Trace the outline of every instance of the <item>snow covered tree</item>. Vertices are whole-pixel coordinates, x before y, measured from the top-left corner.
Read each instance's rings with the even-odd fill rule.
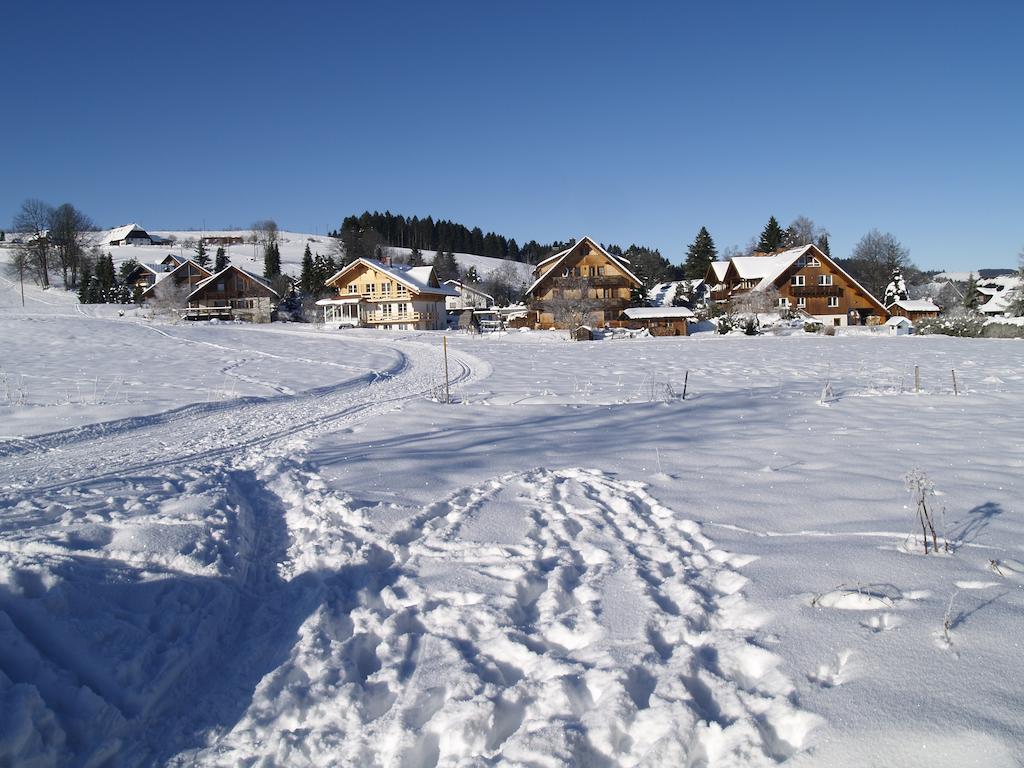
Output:
[[[885,289],[883,303],[887,307],[896,301],[904,300],[908,300],[908,290],[901,270],[899,266],[895,266],[890,276],[890,280]]]
[[[463,281],[475,285],[480,283],[480,278],[475,267],[476,266],[470,266],[465,272],[463,276]]]
[[[78,289],[78,299],[81,305],[90,303],[90,290],[92,279],[92,272],[90,263],[86,261],[80,265],[80,277]]]
[[[764,253],[772,253],[786,246],[787,233],[783,230],[774,216],[771,216],[768,223],[762,231],[757,244],[756,251]]]
[[[422,266],[424,262],[423,261],[422,254],[419,248],[414,246],[411,251],[408,257],[408,265],[412,267]]]
[[[226,254],[225,248],[223,246],[219,246],[216,251],[214,265],[214,272],[217,273],[221,271],[227,267],[229,263],[229,260]]]
[[[93,277],[97,284],[99,292],[91,303],[105,303],[110,301],[112,297],[112,292],[116,284],[116,275],[113,263],[112,255],[108,252],[106,255],[102,256],[97,260]]]
[[[678,283],[672,299],[672,306],[679,307],[691,307],[694,297],[694,283],[690,280],[685,280]]]
[[[977,310],[981,302],[981,295],[978,289],[978,283],[973,272],[970,273],[964,295],[963,302],[964,307],[969,310]]]
[[[715,259],[717,255],[717,250],[710,234],[706,228],[702,226],[697,234],[693,243],[688,246],[686,260],[683,266],[684,276],[689,279],[703,279],[707,272],[709,266]]]
[[[200,237],[195,247],[195,262],[205,268],[209,263],[210,260],[205,242]]]
[[[1019,258],[1019,267],[1017,275],[1018,285],[1014,290],[1016,291],[1013,301],[1010,303],[1009,308],[1012,315],[1017,317],[1024,316],[1024,249],[1022,249]]]

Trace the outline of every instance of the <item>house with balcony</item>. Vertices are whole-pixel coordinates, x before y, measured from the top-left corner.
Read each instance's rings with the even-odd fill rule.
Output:
[[[439,283],[432,266],[394,265],[368,259],[360,258],[345,266],[326,281],[326,285],[335,289],[338,293],[336,297],[318,300],[317,306],[321,307],[325,324],[372,327],[388,330],[444,330],[447,326],[446,299],[458,295],[456,291]]]
[[[197,283],[186,299],[186,306],[181,312],[182,319],[195,320],[221,319],[226,320],[243,320],[256,323],[271,323],[273,312],[280,296],[265,279],[233,265],[229,265],[222,270]]]
[[[578,242],[538,263],[534,271],[535,280],[525,294],[534,327],[541,329],[584,325],[599,326],[621,319],[623,310],[631,306],[631,295],[634,289],[642,289],[642,281],[632,272],[626,259],[612,255],[590,237],[584,235]]]
[[[712,302],[723,303],[741,301],[745,295],[759,293],[770,299],[774,308],[796,312],[828,325],[877,325],[886,322],[890,314],[880,301],[815,245],[809,244],[779,252],[734,258],[726,262],[714,262],[709,268],[705,280],[710,287]]]

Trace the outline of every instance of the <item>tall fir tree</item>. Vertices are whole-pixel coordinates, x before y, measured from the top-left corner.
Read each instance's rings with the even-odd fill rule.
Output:
[[[419,248],[413,245],[408,258],[408,265],[412,267],[422,266],[424,262],[423,261],[422,254]]]
[[[214,272],[219,273],[228,266],[229,262],[224,246],[219,246],[216,252],[214,264]]]
[[[824,233],[819,236],[816,243],[817,246],[822,253],[831,258],[831,253],[828,234]]]
[[[717,250],[710,234],[706,228],[702,226],[696,236],[694,241],[687,249],[687,257],[683,267],[684,275],[687,279],[695,280],[704,278],[710,265],[715,259],[717,255]]]
[[[318,277],[316,267],[310,247],[307,242],[304,252],[301,267],[299,283],[300,289],[303,294],[307,296],[312,296],[316,290],[318,281]]]
[[[786,246],[786,232],[781,227],[775,217],[771,216],[760,236],[756,250],[763,253],[772,253]]]
[[[973,272],[971,271],[964,294],[963,303],[964,307],[969,310],[977,310],[981,302],[981,295],[978,289],[978,285],[977,280]]]
[[[205,268],[209,263],[210,259],[208,254],[208,250],[205,243],[200,236],[195,248],[195,259],[196,263]]]
[[[271,280],[281,274],[280,254],[277,243],[272,241],[267,243],[264,248],[264,277]]]
[[[89,261],[85,259],[80,267],[80,280],[78,288],[78,299],[81,305],[90,303],[90,288],[92,280],[92,270]]]
[[[890,282],[887,284],[884,295],[883,304],[888,308],[894,301],[908,300],[908,292],[905,280],[902,274],[900,267],[896,265],[891,273]]]

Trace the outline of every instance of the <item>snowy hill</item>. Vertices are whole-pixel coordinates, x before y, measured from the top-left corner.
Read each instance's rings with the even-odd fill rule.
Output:
[[[246,242],[225,247],[229,261],[244,269],[262,275],[263,263],[262,245],[250,243],[253,230],[207,230],[202,232],[187,230],[147,230],[152,234],[175,242],[158,245],[131,245],[117,246],[101,245],[103,252],[111,252],[116,265],[131,259],[144,263],[156,263],[169,253],[186,257],[194,254],[194,249],[185,244],[190,241],[197,241],[202,237],[242,237]],[[304,249],[308,245],[313,253],[332,254],[337,241],[327,236],[281,230],[278,242],[281,254],[282,272],[294,276],[299,276]],[[461,268],[475,267],[481,278],[485,278],[496,269],[509,270],[523,282],[530,282],[533,267],[528,264],[456,252],[455,257]],[[405,260],[411,249],[394,247],[388,249],[396,260]],[[94,242],[106,243],[113,229],[95,233]],[[433,251],[422,251],[424,262],[431,263],[435,255]],[[217,245],[207,247],[212,260]]]

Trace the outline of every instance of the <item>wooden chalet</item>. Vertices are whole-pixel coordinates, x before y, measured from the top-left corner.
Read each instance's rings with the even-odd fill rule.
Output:
[[[705,280],[711,288],[711,301],[726,303],[747,293],[777,291],[777,307],[796,311],[828,325],[879,325],[890,316],[883,304],[815,245],[806,245],[780,252],[733,258],[728,262],[715,262],[710,265]]]
[[[453,289],[439,284],[432,266],[392,265],[364,258],[360,258],[345,266],[326,281],[327,286],[337,289],[337,297],[318,300],[317,305],[323,308],[325,323],[335,323],[341,326],[364,326],[390,330],[442,330],[447,327],[446,298],[459,295]]]
[[[173,301],[174,295],[180,292],[182,300],[201,281],[213,275],[210,270],[189,259],[180,260],[176,257],[169,256],[163,261],[163,266],[169,266],[175,261],[180,262],[168,271],[153,273],[154,282],[142,290],[140,298],[144,301],[155,299],[165,299]]]
[[[929,299],[923,299],[919,300],[898,300],[890,304],[887,309],[890,315],[894,317],[905,317],[915,324],[919,319],[934,318],[938,317],[941,309]]]
[[[186,298],[187,306],[181,312],[183,319],[198,320],[218,319],[227,320],[239,319],[257,323],[271,322],[273,313],[280,296],[264,279],[233,265],[229,265],[224,269],[200,281]]]
[[[564,321],[560,307],[576,299],[582,299],[581,292],[587,292],[589,301],[580,304],[589,308],[583,324],[599,326],[619,319],[623,311],[630,306],[632,289],[642,288],[642,282],[630,269],[627,260],[612,255],[591,238],[585,235],[574,245],[541,261],[534,269],[535,281],[526,291],[526,300],[533,315],[533,326],[542,329],[564,326]]]
[[[125,278],[125,284],[141,293],[159,281],[165,273],[169,273],[182,264],[185,260],[169,253],[162,261],[154,263],[139,263]]]

